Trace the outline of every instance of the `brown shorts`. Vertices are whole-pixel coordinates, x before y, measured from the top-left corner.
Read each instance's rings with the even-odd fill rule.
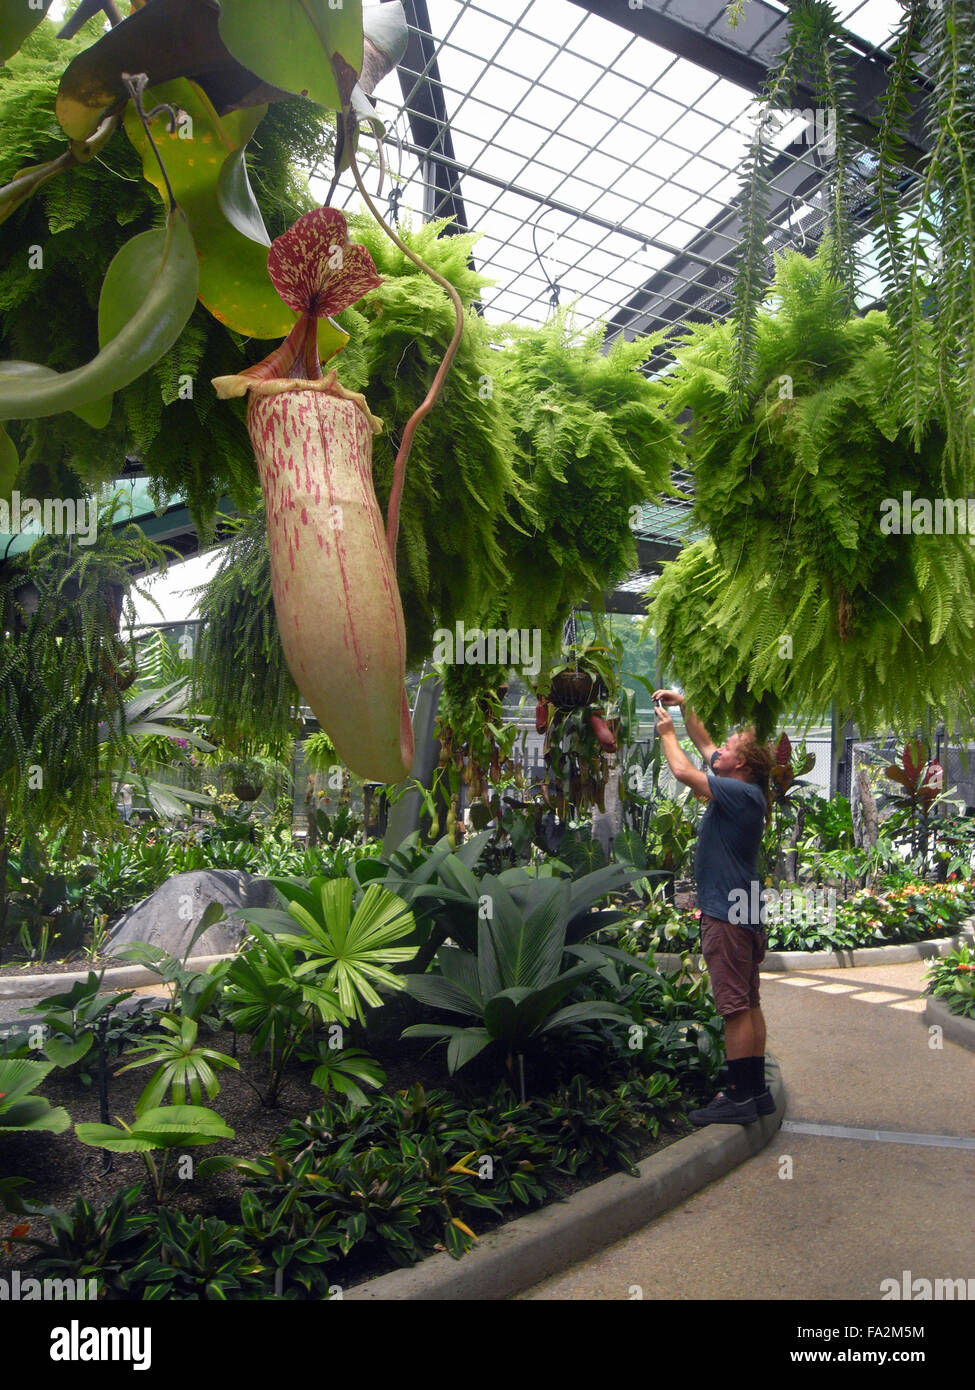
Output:
[[[717,919],[702,912],[700,920],[702,951],[708,971],[717,1011],[724,1018],[746,1009],[759,1006],[759,966],[765,955],[767,934],[762,927],[750,928]]]

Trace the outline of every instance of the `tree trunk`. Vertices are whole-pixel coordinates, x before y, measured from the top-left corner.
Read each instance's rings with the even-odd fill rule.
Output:
[[[863,842],[869,848],[876,847],[878,836],[878,816],[876,804],[869,782],[865,768],[861,767],[857,773],[857,779],[860,795],[863,819]]]
[[[616,836],[622,828],[622,804],[619,793],[620,772],[616,755],[610,757],[610,771],[605,789],[604,800],[605,811],[601,812],[598,807],[594,807],[592,813],[592,837],[601,844],[607,859],[610,859]]]
[[[787,836],[779,839],[775,869],[776,882],[784,881],[794,884],[797,880],[797,860],[798,856],[797,845],[804,826],[806,814],[805,809],[801,804],[797,804],[795,818]]]

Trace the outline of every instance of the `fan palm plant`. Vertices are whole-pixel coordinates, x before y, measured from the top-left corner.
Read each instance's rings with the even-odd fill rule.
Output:
[[[353,912],[353,898],[358,886],[351,878],[331,879],[316,876],[309,880],[271,879],[287,904],[287,910],[253,909],[240,913],[247,920],[273,933],[279,944],[302,952],[306,959],[294,969],[296,978],[315,976],[323,988],[335,990],[342,1011],[364,1023],[363,1005],[378,1006],[383,1002],[374,985],[395,991],[404,989],[404,978],[393,974],[385,967],[414,958],[417,947],[399,944],[414,931],[414,916],[403,899],[376,883],[367,886]]]
[[[70,1126],[70,1118],[62,1107],[53,1107],[45,1098],[28,1094],[54,1069],[55,1063],[16,1058],[18,1059],[0,1059],[0,1135],[6,1132],[22,1130],[45,1130],[60,1134]]]

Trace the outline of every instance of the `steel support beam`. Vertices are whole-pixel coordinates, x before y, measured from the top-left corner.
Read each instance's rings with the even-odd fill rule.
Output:
[[[406,52],[398,67],[398,75],[414,143],[421,151],[421,175],[423,182],[425,219],[450,217],[453,224],[447,231],[468,231],[469,227],[456,167],[456,161],[436,56],[436,42],[431,36],[431,25],[426,0],[403,0],[409,29],[409,40]]]
[[[737,29],[726,23],[726,0],[633,0],[633,7],[621,0],[571,0],[575,4],[757,95],[764,85],[769,68],[786,44],[789,17],[763,0],[749,0]],[[874,144],[881,119],[880,100],[886,90],[890,58],[853,34],[848,34],[849,46],[858,55],[852,58],[851,77],[856,95],[853,116],[865,145]],[[914,101],[914,115],[906,134],[908,151],[921,158],[930,148],[924,133],[924,116],[920,101]],[[812,87],[799,82],[787,105],[804,108],[813,103]]]

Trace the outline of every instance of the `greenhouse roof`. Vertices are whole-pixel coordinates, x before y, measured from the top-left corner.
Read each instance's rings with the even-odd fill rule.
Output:
[[[392,135],[386,151],[394,191],[391,210],[424,218],[440,216],[481,235],[473,255],[478,268],[495,283],[483,298],[487,318],[537,324],[549,315],[553,302],[572,303],[584,324],[600,320],[629,335],[724,313],[740,228],[735,204],[759,91],[786,34],[788,5],[749,0],[737,29],[728,22],[725,0],[492,0],[405,0],[412,35],[404,62],[378,87],[375,99]],[[814,246],[821,226],[831,138],[828,118],[810,124],[796,112],[774,139],[780,150],[773,177],[772,248]],[[873,162],[868,150],[889,63],[883,48],[901,14],[897,0],[841,0],[834,6],[847,28],[865,149],[858,159],[863,209],[867,208]],[[355,208],[360,200],[350,175],[345,175],[332,202]],[[917,120],[908,143],[924,148]]]
[[[601,321],[627,337],[726,314],[739,239],[738,191],[761,86],[785,39],[789,5],[775,0],[747,0],[737,28],[729,22],[726,0],[491,0],[404,0],[411,38],[403,62],[376,89],[375,100],[388,128],[386,198],[391,218],[449,218],[454,228],[479,232],[472,259],[494,285],[482,295],[487,320],[542,323],[556,304],[572,304],[583,327]],[[831,157],[829,118],[810,122],[799,107],[782,118],[772,179],[769,250],[814,248],[821,232]],[[875,135],[889,62],[885,47],[902,13],[897,0],[833,0],[847,31],[862,147],[857,154],[853,212],[869,212]],[[640,570],[613,596],[626,605],[651,571],[687,541],[691,478],[675,477],[680,496],[645,508],[637,526]],[[145,520],[186,554],[197,548],[191,521],[176,498],[165,517],[157,522],[147,505]],[[877,299],[873,247],[863,241],[861,308]],[[350,174],[343,175],[331,202],[349,209],[362,205]],[[925,148],[920,116],[916,114],[907,139],[907,162]],[[332,170],[311,170],[313,190],[324,200]],[[667,369],[668,355],[663,347],[647,363],[649,373]],[[376,188],[376,166],[366,172],[367,183]]]

